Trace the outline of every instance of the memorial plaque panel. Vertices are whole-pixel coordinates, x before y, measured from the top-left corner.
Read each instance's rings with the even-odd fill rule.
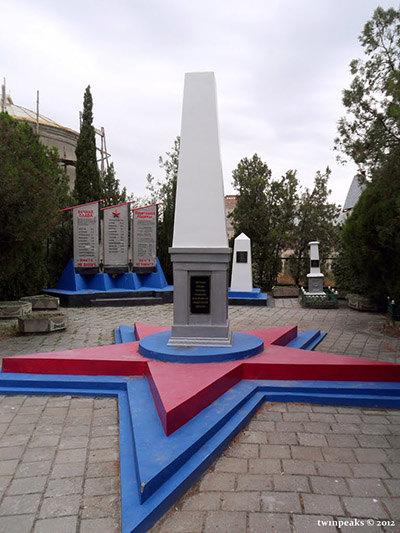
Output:
[[[99,202],[84,206],[79,206],[73,209],[73,232],[74,254],[74,267],[82,271],[91,269],[92,270],[98,268],[99,264]]]
[[[157,238],[157,217],[158,211],[157,206],[147,206],[149,207],[140,208],[133,210],[133,230],[132,234],[133,240],[133,271],[141,273],[152,272],[156,270]]]
[[[319,260],[313,260],[312,258],[311,263],[311,267],[314,268],[318,268],[320,265]]]
[[[237,251],[236,254],[236,262],[239,263],[247,263],[248,261],[248,255],[247,251]]]
[[[193,314],[210,314],[210,276],[190,276],[190,312]]]
[[[129,260],[128,253],[128,241],[130,207],[130,203],[115,206],[103,209],[104,245],[104,263],[105,271],[112,272],[113,270],[128,269],[128,264]]]

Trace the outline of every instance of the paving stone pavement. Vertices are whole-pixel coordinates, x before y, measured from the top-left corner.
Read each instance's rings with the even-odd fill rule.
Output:
[[[204,476],[151,531],[159,533],[264,532],[286,533],[341,532],[400,532],[400,411],[285,404],[266,404]],[[112,533],[120,531],[118,420],[116,400],[61,397],[0,396],[0,533]],[[386,317],[380,314],[359,313],[342,305],[338,310],[304,310],[295,299],[275,300],[275,307],[229,307],[232,330],[243,330],[297,324],[300,331],[319,328],[328,334],[317,350],[399,363],[400,339],[382,333]],[[67,330],[50,334],[2,337],[2,328],[14,325],[12,320],[0,323],[0,356],[51,351],[113,343],[113,328],[122,324],[133,326],[135,321],[168,325],[172,324],[172,305],[113,308],[65,308],[70,322]]]

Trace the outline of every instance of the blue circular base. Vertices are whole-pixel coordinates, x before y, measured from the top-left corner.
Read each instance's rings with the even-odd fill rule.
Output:
[[[231,347],[202,347],[168,346],[167,344],[171,335],[171,331],[166,331],[151,335],[142,339],[139,343],[139,353],[148,358],[162,361],[180,363],[203,363],[233,361],[252,357],[262,352],[264,348],[264,342],[258,337],[243,333],[233,333],[233,343]]]

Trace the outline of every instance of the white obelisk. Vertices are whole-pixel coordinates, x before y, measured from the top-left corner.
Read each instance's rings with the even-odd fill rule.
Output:
[[[242,232],[234,241],[233,261],[232,268],[231,285],[230,290],[234,291],[253,292],[252,270],[251,247],[251,240]]]
[[[174,321],[169,345],[182,346],[232,346],[232,335],[229,327],[228,314],[228,266],[230,255],[227,236],[222,168],[219,141],[215,77],[213,73],[187,73],[185,77],[176,201],[173,242],[170,250],[174,276]]]
[[[324,276],[321,272],[320,268],[319,253],[319,241],[313,241],[309,242],[310,250],[310,272],[307,276],[308,280],[308,293],[315,294],[324,295],[323,286]]]

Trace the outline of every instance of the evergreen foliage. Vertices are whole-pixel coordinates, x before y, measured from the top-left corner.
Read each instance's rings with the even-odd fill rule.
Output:
[[[366,295],[382,303],[387,295],[396,299],[400,299],[400,166],[399,162],[400,150],[400,10],[376,8],[372,18],[365,26],[360,38],[366,56],[365,60],[357,59],[351,63],[351,71],[354,77],[350,89],[344,91],[343,103],[349,115],[340,121],[337,148],[356,162],[367,186],[343,228],[340,253],[335,263],[335,276],[341,289]]]
[[[45,147],[31,127],[27,124],[18,122],[5,113],[0,113],[0,204],[2,208],[0,212],[0,300],[10,300],[37,293],[54,281],[52,277],[57,267],[53,261],[52,248],[57,239],[60,217],[57,211],[68,203],[68,179],[64,171],[60,168],[57,150]]]
[[[388,156],[400,143],[400,8],[385,10],[379,7],[375,11],[371,20],[367,22],[359,38],[367,59],[356,59],[351,62],[350,67],[353,78],[350,88],[343,91],[343,104],[346,108],[347,116],[340,119],[338,129],[339,135],[336,141],[336,149],[353,160],[358,165],[361,176],[371,177],[374,171],[382,165]]]
[[[97,161],[95,130],[93,124],[93,101],[89,85],[85,91],[83,105],[83,109],[81,126],[76,148],[76,173],[74,195],[77,204],[82,204],[101,199],[102,187]]]
[[[322,270],[327,259],[332,256],[333,251],[337,246],[339,235],[339,230],[335,222],[338,216],[338,209],[335,204],[329,203],[328,199],[331,192],[328,188],[328,182],[331,172],[328,167],[323,175],[318,171],[314,180],[314,186],[311,191],[307,188],[299,195],[296,210],[296,222],[291,240],[291,247],[293,250],[289,260],[290,270],[296,285],[307,282],[306,274],[309,272],[310,267],[309,262],[309,242],[316,241],[320,243],[319,247],[320,261]]]
[[[275,282],[281,269],[281,252],[288,246],[291,233],[294,227],[296,203],[296,191],[298,183],[295,172],[289,171],[278,181],[272,180],[271,171],[266,163],[261,160],[255,153],[251,159],[243,158],[233,172],[233,185],[238,194],[235,208],[231,214],[232,221],[236,236],[243,232],[250,238],[252,245],[252,256],[254,275],[254,284],[264,289],[270,289]]]
[[[400,300],[400,162],[400,154],[396,151],[374,175],[372,180],[363,192],[350,217],[346,220],[341,237],[341,252],[334,266],[335,276],[340,287],[345,291],[358,293],[370,297],[379,303],[383,304],[387,296],[396,300]]]
[[[115,175],[114,165],[115,164],[111,163],[108,168],[103,178],[102,183],[102,190],[101,197],[104,201],[104,207],[126,202],[127,198],[126,188],[120,189],[120,184],[118,180]]]
[[[178,170],[180,143],[179,135],[174,141],[174,145],[170,152],[166,152],[167,158],[159,157],[159,167],[164,170],[165,176],[163,181],[158,180],[155,184],[153,175],[148,174],[147,179],[148,183],[147,188],[150,193],[149,197],[144,200],[138,202],[144,204],[142,205],[160,203],[159,210],[158,239],[158,249],[157,254],[161,264],[168,283],[173,284],[173,270],[168,249],[172,246],[175,208],[176,191]]]

